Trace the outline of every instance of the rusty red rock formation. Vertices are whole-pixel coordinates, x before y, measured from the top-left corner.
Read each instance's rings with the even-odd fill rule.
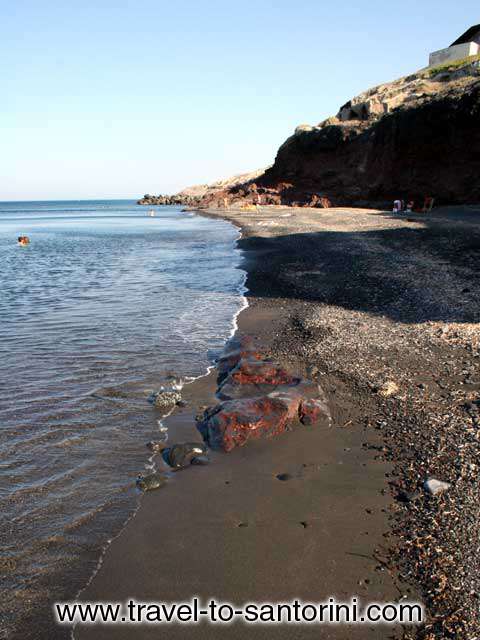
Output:
[[[246,336],[230,340],[218,366],[220,384],[218,394],[222,401],[215,406],[207,409],[197,420],[197,426],[207,444],[212,448],[227,452],[238,446],[244,445],[248,440],[278,435],[287,429],[296,421],[306,424],[314,424],[322,421],[330,425],[330,416],[323,392],[315,383],[293,376],[277,364],[267,359],[263,359],[255,348],[252,339]]]

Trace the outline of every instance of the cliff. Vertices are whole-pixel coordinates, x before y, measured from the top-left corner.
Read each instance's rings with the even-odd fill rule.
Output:
[[[418,205],[427,196],[433,196],[437,203],[480,203],[480,183],[477,178],[480,167],[480,60],[478,56],[448,66],[424,70],[391,83],[378,86],[356,97],[341,107],[337,115],[314,126],[300,125],[278,150],[274,164],[261,175],[247,181],[205,193],[200,200],[201,206],[211,207],[245,203],[278,204],[302,206],[359,205],[382,206],[396,198],[413,199]]]

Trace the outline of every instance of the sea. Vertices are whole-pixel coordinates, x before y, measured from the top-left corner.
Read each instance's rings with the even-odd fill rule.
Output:
[[[0,202],[0,638],[27,638],[38,616],[45,615],[53,600],[73,599],[94,571],[109,541],[118,534],[137,508],[141,495],[135,483],[136,476],[149,468],[150,460],[146,442],[154,440],[163,426],[147,399],[173,375],[180,385],[205,374],[234,330],[236,317],[245,304],[245,277],[236,243],[238,231],[226,221],[209,219],[174,207],[145,207],[128,200]],[[16,243],[21,234],[31,238],[28,247]]]

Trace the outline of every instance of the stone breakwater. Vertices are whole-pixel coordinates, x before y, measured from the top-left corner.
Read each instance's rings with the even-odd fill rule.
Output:
[[[209,447],[227,452],[254,439],[276,436],[289,429],[298,422],[304,425],[320,424],[331,425],[331,418],[325,395],[318,384],[292,375],[272,360],[263,356],[256,348],[252,336],[243,336],[229,340],[224,352],[217,365],[219,384],[217,394],[220,402],[197,416],[197,427]]]

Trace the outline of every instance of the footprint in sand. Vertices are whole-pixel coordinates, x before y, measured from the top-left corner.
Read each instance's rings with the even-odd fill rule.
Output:
[[[288,481],[294,478],[292,477],[295,477],[288,473],[281,473],[276,475],[276,478],[281,481]]]

